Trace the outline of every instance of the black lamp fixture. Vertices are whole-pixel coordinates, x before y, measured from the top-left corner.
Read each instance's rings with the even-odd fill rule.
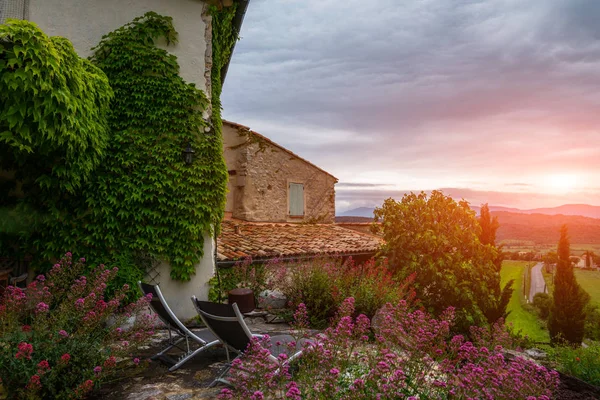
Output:
[[[191,165],[193,162],[194,154],[195,152],[191,146],[191,142],[189,142],[187,147],[183,151],[184,160],[187,165]]]

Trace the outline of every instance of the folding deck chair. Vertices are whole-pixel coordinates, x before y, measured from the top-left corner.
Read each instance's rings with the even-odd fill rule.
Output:
[[[240,356],[248,347],[252,338],[262,338],[264,335],[252,333],[244,320],[244,318],[236,303],[230,304],[220,304],[198,300],[194,295],[191,300],[204,323],[223,344],[227,350],[230,350],[237,354],[236,358]],[[276,335],[270,337],[272,346],[269,350],[270,352],[269,359],[274,363],[279,364],[278,354],[284,353],[288,356],[283,363],[287,364],[292,362],[302,355],[302,346],[310,341],[302,339],[296,343],[295,349],[291,350],[288,344],[296,339],[290,335]],[[217,382],[221,382],[230,385],[228,381],[223,378],[231,367],[231,361],[227,352],[228,365],[218,378],[213,381],[210,386],[214,386]]]
[[[168,327],[169,335],[168,346],[150,358],[154,360],[159,359],[172,365],[168,371],[173,371],[179,368],[186,362],[200,353],[220,343],[210,330],[206,329],[201,330],[198,334],[193,333],[178,319],[168,305],[158,285],[153,285],[137,282],[144,295],[151,294],[152,298],[150,305],[151,309],[155,312],[161,321]],[[176,360],[167,354],[165,354],[175,347],[184,353]],[[185,347],[181,346],[183,341],[185,341]],[[194,342],[198,347],[194,346],[194,343],[190,344],[190,341]]]

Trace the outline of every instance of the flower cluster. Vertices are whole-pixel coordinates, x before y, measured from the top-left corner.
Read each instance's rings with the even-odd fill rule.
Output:
[[[356,263],[351,259],[346,260],[326,258],[289,264],[276,261],[269,263],[267,269],[269,278],[267,282],[268,288],[281,291],[288,298],[290,309],[295,309],[300,303],[304,304],[309,313],[311,325],[317,328],[322,328],[327,326],[344,299],[351,297],[355,299],[355,315],[362,313],[372,318],[378,309],[388,302],[396,303],[403,298],[411,304],[415,296],[410,284],[414,279],[412,275],[402,282],[395,279],[385,260],[381,262],[377,262],[373,259],[361,264]]]
[[[125,366],[139,363],[139,358],[133,356],[139,346],[144,344],[153,333],[155,322],[154,317],[146,313],[149,298],[143,297],[136,302],[125,307],[121,304],[126,295],[127,286],[110,296],[106,292],[107,285],[115,276],[118,270],[99,266],[86,276],[73,279],[85,271],[84,259],[73,262],[71,253],[67,253],[46,275],[39,275],[25,290],[9,285],[0,301],[0,335],[3,339],[3,344],[0,348],[0,378],[5,390],[19,398],[48,398],[57,396],[61,398],[81,398],[103,381],[120,372]],[[126,330],[118,328],[129,317],[133,315],[137,318],[132,328]],[[109,317],[114,320],[111,325],[107,323]],[[118,358],[127,361],[117,363]]]
[[[315,337],[305,347],[292,377],[284,362],[280,364],[266,363],[269,342],[250,346],[243,358],[236,360],[231,376],[236,390],[224,389],[220,395],[221,399],[273,398],[302,399],[387,399],[408,398],[452,399],[469,398],[504,399],[522,398],[543,400],[550,398],[558,383],[557,373],[519,357],[509,360],[504,357],[502,343],[508,343],[508,338],[499,326],[486,330],[477,330],[474,343],[461,336],[451,336],[450,330],[454,320],[454,310],[450,308],[437,320],[421,310],[412,311],[404,300],[395,305],[387,304],[372,321],[362,314],[355,318],[354,299],[348,298],[340,306],[333,325]],[[303,318],[304,313],[301,307],[296,314]]]

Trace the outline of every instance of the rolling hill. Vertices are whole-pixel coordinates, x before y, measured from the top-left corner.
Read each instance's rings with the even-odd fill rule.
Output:
[[[558,243],[560,226],[564,224],[568,226],[571,243],[600,244],[600,207],[580,204],[564,205],[559,207],[524,210],[513,208],[490,206],[490,210],[493,216],[497,216],[500,224],[497,234],[497,243],[506,240],[519,240],[528,241],[543,245],[551,245]],[[371,222],[373,217],[373,208],[362,207],[338,214],[335,222]],[[480,207],[472,207],[477,213]]]
[[[600,219],[600,206],[596,206],[584,204],[567,204],[561,206],[550,208],[522,209],[499,206],[489,206],[490,212],[503,212],[523,214],[563,215],[574,216],[579,216]],[[373,214],[374,208],[370,207],[360,207],[336,214],[339,216],[365,217],[372,218]],[[470,207],[479,214],[480,206],[472,206]]]

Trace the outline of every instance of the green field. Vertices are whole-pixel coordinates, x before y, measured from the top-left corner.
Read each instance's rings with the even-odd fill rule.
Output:
[[[591,296],[591,303],[600,306],[600,271],[593,271],[581,270],[576,268],[575,271],[576,278],[581,287]]]
[[[536,244],[530,241],[514,240],[506,239],[501,242],[504,251],[513,252],[539,252],[543,254],[553,251],[557,252],[557,244]],[[592,251],[597,254],[600,254],[600,244],[571,244],[570,248],[572,256],[582,256],[585,251]]]
[[[578,268],[574,268],[575,275],[578,282],[585,291],[590,295],[591,299],[591,304],[596,304],[594,305],[600,306],[600,271],[593,271],[583,270]],[[552,274],[548,273],[543,270],[543,275],[546,283],[551,294],[553,291]]]
[[[522,302],[526,300],[522,294],[523,286],[523,277],[525,269],[527,268],[528,262],[522,261],[511,261],[507,260],[503,262],[501,273],[501,281],[503,285],[511,279],[516,280],[513,285],[514,291],[508,306],[509,314],[507,320],[508,323],[512,323],[516,330],[521,330],[521,333],[528,336],[537,342],[549,342],[549,337],[548,332],[541,327],[537,316],[523,309]]]

